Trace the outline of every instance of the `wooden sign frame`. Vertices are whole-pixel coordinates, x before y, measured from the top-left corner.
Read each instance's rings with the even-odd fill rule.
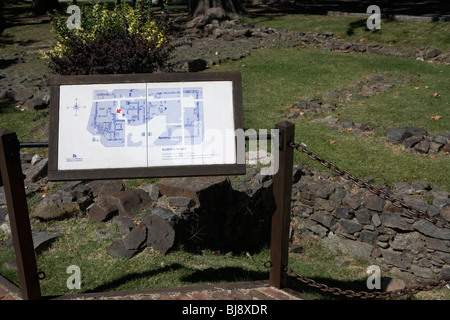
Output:
[[[36,300],[42,298],[39,280],[43,279],[44,273],[38,270],[35,252],[33,248],[32,234],[23,180],[16,178],[23,176],[19,150],[21,146],[17,138],[16,133],[8,130],[0,130],[0,174],[4,187],[11,224],[11,231],[20,281],[20,289],[16,288],[0,275],[0,285],[5,284],[21,294],[22,298],[28,300]],[[284,268],[288,265],[289,232],[291,205],[290,197],[292,189],[293,151],[291,144],[294,140],[295,134],[295,126],[291,123],[283,121],[277,124],[275,128],[280,130],[280,168],[274,176],[273,185],[276,210],[272,218],[270,256],[270,274],[268,285],[281,289],[287,287],[287,276]],[[90,298],[95,297],[102,297],[116,294],[112,292],[99,292],[87,294]],[[78,294],[55,297],[61,299],[83,299],[85,294]],[[137,294],[145,294],[149,290],[131,291]],[[116,293],[118,296],[125,296],[131,292]]]
[[[49,157],[48,178],[52,181],[93,179],[111,179],[134,178],[199,176],[224,175],[238,175],[245,174],[246,169],[245,160],[241,164],[239,155],[246,146],[235,137],[236,130],[243,129],[243,111],[241,74],[237,72],[212,72],[210,73],[179,73],[145,74],[98,75],[76,76],[56,76],[51,78],[49,82],[51,90],[50,117]],[[147,85],[145,93],[147,98],[149,94],[148,88],[154,86],[172,85],[176,83],[190,85],[194,84],[205,85],[209,93],[209,101],[205,98],[202,102],[202,108],[217,108],[224,103],[213,99],[219,99],[223,100],[224,94],[228,94],[227,100],[233,104],[230,108],[228,103],[226,107],[232,110],[232,119],[228,121],[233,127],[227,129],[228,139],[234,139],[234,159],[232,163],[191,163],[167,166],[163,165],[149,166],[118,167],[76,168],[62,168],[60,152],[63,148],[62,143],[72,143],[68,139],[60,138],[68,135],[64,132],[69,122],[61,123],[61,115],[69,111],[77,112],[76,108],[70,111],[68,106],[60,106],[61,100],[68,99],[67,95],[79,89],[80,94],[88,95],[82,89],[94,84],[110,88],[115,85],[120,86],[132,84]],[[223,84],[227,93],[222,94],[212,86]],[[88,112],[94,106],[88,105],[78,106],[84,108]],[[74,161],[79,159],[74,152]],[[144,103],[146,110],[148,101]],[[97,152],[101,157],[101,150]],[[121,111],[118,106],[117,112]],[[124,154],[123,148],[120,153]]]

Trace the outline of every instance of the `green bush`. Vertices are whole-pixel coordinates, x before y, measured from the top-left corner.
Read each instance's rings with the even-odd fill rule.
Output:
[[[127,3],[116,4],[112,10],[107,9],[107,4],[98,2],[92,5],[85,5],[81,7],[81,29],[67,28],[67,19],[58,14],[51,18],[52,32],[56,40],[56,44],[45,56],[51,70],[61,75],[100,74],[133,73],[149,73],[157,71],[171,71],[172,67],[169,60],[174,49],[167,34],[169,19],[165,11],[157,21],[153,19],[152,13],[151,0],[137,0],[134,8]]]

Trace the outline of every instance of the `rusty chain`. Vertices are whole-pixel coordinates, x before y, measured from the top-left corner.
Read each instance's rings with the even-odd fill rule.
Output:
[[[432,223],[437,227],[450,229],[450,225],[443,219],[432,217],[422,210],[413,207],[407,204],[400,198],[390,195],[385,191],[370,184],[359,178],[355,178],[348,170],[342,170],[332,162],[321,157],[315,152],[307,150],[305,143],[292,143],[289,145],[298,151],[306,154],[311,159],[317,161],[327,168],[336,173],[347,180],[352,180],[359,188],[364,188],[384,200],[388,200],[396,207],[405,209],[408,215],[417,218],[426,220]],[[425,284],[407,288],[384,292],[378,291],[370,292],[362,291],[356,292],[352,290],[345,290],[335,287],[330,287],[325,284],[319,283],[314,280],[294,272],[290,266],[286,266],[284,272],[289,276],[293,277],[309,286],[316,288],[322,291],[351,298],[372,299],[379,299],[394,298],[406,295],[413,295],[421,291],[428,291],[438,287],[449,286],[450,282],[450,277],[445,277]],[[269,260],[270,264],[264,265],[269,268],[273,265]]]
[[[348,297],[352,298],[371,299],[378,299],[395,298],[406,295],[413,295],[421,291],[428,291],[433,289],[437,287],[441,287],[446,285],[450,283],[450,277],[445,277],[425,284],[403,289],[399,289],[391,291],[378,291],[370,292],[362,291],[356,292],[352,290],[343,290],[339,288],[335,287],[330,287],[324,284],[318,283],[312,279],[308,278],[297,273],[293,271],[291,267],[286,266],[284,271],[285,271],[287,275],[293,277],[309,286],[313,287],[325,292],[331,293],[335,295],[339,295]]]
[[[317,161],[327,168],[338,174],[347,180],[352,180],[358,187],[367,189],[367,190],[384,200],[388,200],[396,207],[405,209],[407,214],[413,217],[426,220],[432,223],[437,227],[450,229],[450,224],[446,221],[442,219],[430,216],[424,211],[413,207],[404,202],[403,199],[388,194],[387,192],[368,183],[362,179],[354,177],[349,171],[340,169],[340,168],[330,161],[320,157],[317,153],[307,150],[304,143],[291,143],[291,146],[300,152],[307,154],[310,159]]]

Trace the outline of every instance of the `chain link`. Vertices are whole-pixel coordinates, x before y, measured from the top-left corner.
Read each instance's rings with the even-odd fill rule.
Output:
[[[445,220],[429,216],[425,211],[413,207],[407,204],[400,198],[390,195],[385,191],[370,184],[362,179],[354,177],[349,171],[340,169],[337,165],[326,159],[322,158],[315,152],[307,150],[305,143],[292,143],[289,145],[298,151],[306,154],[311,159],[317,161],[327,168],[336,173],[345,179],[353,181],[358,187],[363,188],[383,199],[391,202],[396,207],[405,209],[407,214],[413,217],[426,220],[432,223],[437,227],[450,229],[450,225]],[[330,287],[325,284],[319,283],[314,280],[301,275],[293,271],[291,267],[286,266],[284,271],[289,276],[293,277],[309,286],[316,288],[322,291],[351,298],[372,299],[379,299],[394,298],[406,295],[413,295],[421,291],[428,291],[434,288],[445,286],[449,287],[450,283],[450,277],[446,277],[418,286],[390,291],[382,292],[379,291],[369,292],[362,291],[358,292],[351,290],[345,290],[335,287]]]
[[[385,292],[378,291],[370,292],[362,291],[356,292],[352,290],[343,290],[339,288],[335,287],[330,287],[322,283],[318,283],[314,280],[301,275],[293,271],[291,267],[287,266],[285,268],[285,273],[289,276],[293,277],[309,286],[313,287],[325,292],[331,293],[335,295],[344,296],[352,298],[371,299],[380,299],[395,298],[400,297],[406,295],[413,295],[419,292],[423,291],[427,291],[450,284],[450,277],[445,277],[425,284],[403,289],[399,289],[391,291],[383,291]]]
[[[327,168],[341,176],[347,180],[352,180],[358,187],[367,189],[369,191],[384,200],[388,200],[390,202],[396,207],[405,209],[407,214],[415,218],[426,220],[430,222],[439,228],[445,228],[450,229],[450,224],[446,221],[442,219],[430,216],[424,211],[413,207],[404,202],[403,199],[390,195],[385,191],[372,185],[360,178],[355,178],[348,170],[342,170],[336,165],[330,161],[320,157],[316,152],[307,150],[304,143],[292,143],[289,145],[298,151],[306,154],[311,159],[317,161]]]

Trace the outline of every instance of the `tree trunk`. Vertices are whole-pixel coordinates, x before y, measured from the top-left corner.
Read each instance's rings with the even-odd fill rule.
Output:
[[[236,19],[242,14],[248,12],[239,0],[189,0],[189,14],[192,18],[196,18],[205,15],[209,9],[213,8],[217,8],[223,10],[224,14],[224,18]]]
[[[37,15],[40,15],[45,14],[49,11],[53,11],[54,10],[59,9],[59,4],[58,0],[32,0],[32,12]]]
[[[4,2],[3,0],[0,0],[0,36],[6,27],[6,21],[4,17],[4,10],[3,6]]]

